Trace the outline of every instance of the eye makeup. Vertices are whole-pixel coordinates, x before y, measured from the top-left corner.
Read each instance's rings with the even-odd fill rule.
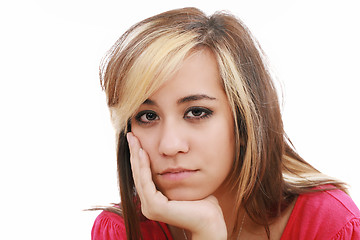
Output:
[[[183,118],[186,119],[194,120],[198,120],[210,117],[213,113],[213,111],[209,109],[204,107],[194,106],[189,108],[188,108],[185,113]]]
[[[159,120],[159,116],[157,115],[155,111],[149,110],[143,110],[136,114],[135,119],[137,123],[142,124],[149,124],[155,121]]]
[[[212,116],[213,112],[213,111],[207,108],[203,107],[195,106],[193,106],[186,109],[184,115],[183,114],[183,119],[188,120],[199,120],[208,118]],[[135,115],[135,119],[138,124],[150,124],[160,120],[160,119],[156,112],[152,110],[145,110],[141,111]]]

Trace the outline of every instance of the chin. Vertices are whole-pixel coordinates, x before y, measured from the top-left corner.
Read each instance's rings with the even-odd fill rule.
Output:
[[[187,190],[174,190],[170,191],[162,191],[162,192],[169,200],[182,201],[194,201],[203,199],[209,196],[211,194],[202,194],[198,192]]]

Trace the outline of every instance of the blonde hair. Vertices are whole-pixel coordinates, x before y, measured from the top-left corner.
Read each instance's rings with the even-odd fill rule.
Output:
[[[122,35],[104,59],[100,73],[102,85],[106,93],[112,119],[118,138],[118,167],[123,216],[125,221],[128,239],[139,239],[138,219],[134,218],[138,209],[134,201],[136,194],[132,177],[127,143],[124,134],[131,129],[129,120],[141,104],[178,70],[185,58],[200,48],[206,48],[212,51],[216,56],[222,82],[234,115],[236,142],[236,158],[227,182],[237,193],[236,210],[243,206],[250,217],[256,222],[264,226],[269,237],[269,222],[280,214],[295,198],[299,194],[311,191],[312,187],[324,184],[332,184],[339,188],[344,188],[343,183],[322,174],[302,159],[294,150],[284,131],[277,94],[269,72],[264,62],[263,53],[258,43],[240,20],[227,13],[219,12],[209,17],[196,8],[186,8],[169,11],[146,19],[135,25]],[[235,235],[239,230],[239,220],[234,231]]]

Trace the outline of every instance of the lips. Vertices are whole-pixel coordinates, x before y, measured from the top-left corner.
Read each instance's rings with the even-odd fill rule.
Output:
[[[170,168],[165,170],[159,174],[158,175],[165,179],[170,180],[183,180],[190,177],[199,171],[200,170],[195,170],[180,168]]]

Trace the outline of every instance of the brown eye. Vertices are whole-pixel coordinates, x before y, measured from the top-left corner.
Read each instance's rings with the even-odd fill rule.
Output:
[[[155,113],[150,112],[143,115],[145,116],[142,116],[146,118],[146,120],[151,121],[156,120],[157,116]]]
[[[158,115],[153,111],[145,110],[147,111],[142,111],[137,114],[135,118],[137,122],[142,123],[150,123],[159,119]]]
[[[184,116],[185,119],[202,119],[208,117],[210,117],[212,114],[214,112],[209,109],[201,107],[190,107],[186,112]]]
[[[190,111],[189,110],[188,115],[191,115],[195,117],[200,117],[205,114],[205,112],[199,109],[195,109],[195,110]]]

